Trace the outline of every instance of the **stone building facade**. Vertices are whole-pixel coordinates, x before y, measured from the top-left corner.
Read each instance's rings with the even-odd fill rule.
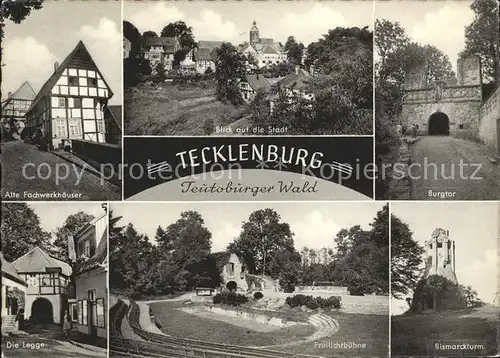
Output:
[[[415,124],[421,133],[429,134],[446,135],[458,130],[477,130],[479,126],[479,111],[482,99],[481,65],[479,56],[470,56],[461,58],[457,62],[457,77],[436,81],[428,81],[427,69],[422,67],[416,68],[408,73],[405,79],[401,118],[401,124],[410,131]]]

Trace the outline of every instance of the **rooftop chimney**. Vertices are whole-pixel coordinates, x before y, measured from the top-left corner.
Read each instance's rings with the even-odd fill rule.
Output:
[[[60,63],[56,62],[54,64],[54,72],[56,72],[59,66],[59,64]]]
[[[300,66],[300,65],[296,65],[295,68],[295,74],[298,75],[299,74]]]
[[[8,92],[8,97],[9,99],[12,95],[12,92]]]

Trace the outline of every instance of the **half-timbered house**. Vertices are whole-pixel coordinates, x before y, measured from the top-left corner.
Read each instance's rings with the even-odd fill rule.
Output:
[[[50,148],[58,148],[66,139],[80,139],[102,143],[106,142],[104,117],[103,113],[108,101],[113,95],[112,91],[83,42],[81,40],[60,65],[56,63],[52,74],[35,97],[27,113],[27,129],[32,137],[39,129]]]
[[[20,135],[25,126],[26,114],[31,105],[36,94],[29,82],[25,81],[14,93],[9,92],[6,100],[2,102],[2,124],[10,133]]]

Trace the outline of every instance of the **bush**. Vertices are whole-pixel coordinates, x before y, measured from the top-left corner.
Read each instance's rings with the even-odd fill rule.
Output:
[[[258,300],[262,298],[263,298],[263,296],[262,292],[258,292],[260,291],[256,292],[255,292],[253,296],[254,296],[254,298]]]
[[[336,296],[332,296],[328,298],[317,297],[315,298],[312,296],[306,296],[302,294],[287,297],[286,302],[291,308],[304,306],[308,308],[313,310],[318,308],[327,309],[336,308],[334,309],[339,309],[341,305],[341,297]]]
[[[229,305],[238,306],[240,305],[248,302],[248,298],[242,294],[238,294],[234,292],[223,292],[216,294],[213,298],[213,303],[216,304],[225,304]]]

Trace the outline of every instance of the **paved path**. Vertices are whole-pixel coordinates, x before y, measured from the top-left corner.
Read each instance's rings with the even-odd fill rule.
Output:
[[[107,357],[107,350],[102,348],[67,341],[63,337],[62,330],[59,326],[53,325],[48,326],[38,327],[32,328],[30,334],[23,332],[18,332],[6,337],[2,337],[2,357],[11,357],[15,358],[22,357]]]
[[[485,147],[477,143],[447,136],[425,136],[412,146],[410,171],[412,188],[411,192],[413,200],[496,200],[500,199],[500,164],[492,164],[488,158],[492,154],[487,152]]]
[[[100,178],[73,164],[51,153],[38,150],[35,146],[19,141],[1,143],[2,185],[1,195],[3,200],[58,200],[121,200],[121,189],[105,181],[101,182]],[[19,197],[13,196],[12,193],[19,194]],[[60,196],[63,192],[66,196]]]

